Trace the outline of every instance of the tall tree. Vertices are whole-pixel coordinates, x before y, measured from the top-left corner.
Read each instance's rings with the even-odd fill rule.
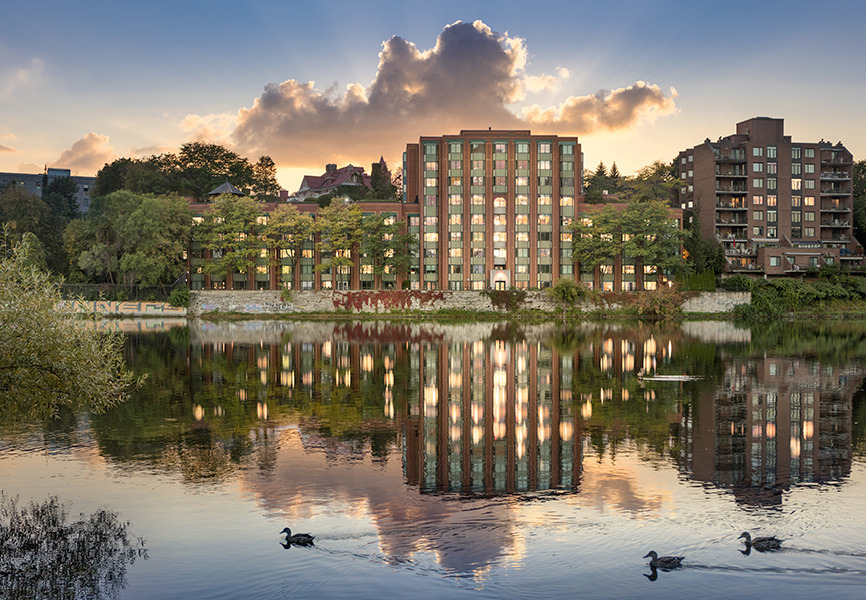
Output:
[[[302,213],[293,204],[280,204],[269,216],[265,234],[271,247],[274,251],[272,256],[278,266],[280,264],[281,254],[284,253],[289,260],[292,274],[293,288],[299,286],[298,269],[299,261],[304,245],[311,241],[313,230],[313,217],[308,213]]]
[[[260,157],[256,163],[252,166],[253,174],[252,188],[255,196],[259,201],[274,201],[278,199],[279,193],[281,188],[276,179],[277,168],[275,163],[271,157],[266,155]]]
[[[670,206],[677,206],[677,190],[683,184],[677,176],[674,163],[667,164],[661,161],[654,161],[653,163],[640,169],[636,175],[629,182],[630,191],[629,200],[641,202],[650,201],[660,201]]]
[[[621,223],[621,214],[609,204],[599,210],[581,215],[573,221],[571,226],[573,231],[572,246],[572,259],[574,263],[579,263],[581,270],[589,270],[594,271],[599,265],[612,263],[619,252],[619,246]]]
[[[203,220],[194,229],[193,236],[202,243],[203,247],[211,251],[211,258],[203,261],[203,272],[220,277],[228,277],[233,272],[246,273],[255,268],[257,256],[267,242],[263,241],[260,236],[265,230],[258,224],[261,213],[261,204],[249,198],[223,194],[215,200],[211,209],[203,216]]]
[[[853,168],[853,209],[854,233],[861,245],[866,243],[866,160],[855,161]]]
[[[315,228],[318,238],[316,244],[322,261],[315,268],[320,271],[330,270],[334,282],[341,282],[345,273],[350,272],[354,263],[352,254],[360,240],[362,212],[358,205],[341,202],[333,202],[329,205],[319,210],[315,224]]]
[[[622,249],[623,255],[633,258],[636,263],[636,272],[642,285],[643,266],[648,265],[655,266],[668,272],[675,272],[681,268],[683,261],[681,249],[684,237],[684,233],[679,227],[675,219],[672,219],[666,203],[659,201],[631,201],[621,215]]]

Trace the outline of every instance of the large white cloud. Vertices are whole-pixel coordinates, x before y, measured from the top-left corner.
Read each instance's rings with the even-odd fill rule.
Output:
[[[373,160],[381,154],[396,158],[408,142],[422,135],[435,135],[476,128],[533,128],[549,132],[578,135],[633,127],[643,119],[673,113],[676,93],[672,88],[667,95],[659,86],[638,82],[626,87],[579,97],[568,97],[554,107],[529,106],[516,115],[512,108],[530,93],[555,90],[569,74],[567,67],[559,67],[555,75],[526,73],[528,51],[522,38],[496,33],[480,20],[473,23],[457,22],[444,28],[431,49],[421,51],[412,43],[396,35],[383,44],[376,75],[370,85],[350,84],[342,93],[335,89],[319,90],[313,82],[303,83],[293,79],[268,86],[249,108],[241,108],[236,115],[188,115],[182,124],[192,139],[225,142],[246,155],[268,154],[279,164],[323,164],[355,156]]]

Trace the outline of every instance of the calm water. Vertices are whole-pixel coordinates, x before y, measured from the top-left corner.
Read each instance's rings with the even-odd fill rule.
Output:
[[[17,495],[20,507],[58,497],[73,524],[60,534],[74,537],[87,519],[98,523],[93,544],[103,549],[77,560],[78,571],[63,566],[72,554],[22,542],[20,555],[0,554],[1,598],[30,597],[10,590],[10,568],[43,562],[53,581],[42,597],[61,597],[63,577],[76,578],[79,593],[124,598],[378,598],[385,597],[596,598],[863,597],[866,580],[866,404],[862,401],[866,346],[866,323],[783,324],[747,329],[724,323],[647,326],[398,325],[379,323],[162,323],[143,321],[112,324],[131,331],[127,350],[131,366],[150,377],[136,398],[106,415],[65,414],[58,421],[0,432],[0,481],[7,505]],[[785,538],[782,551],[744,554],[738,535],[743,531]],[[649,550],[685,556],[683,568],[653,574],[644,556]],[[282,547],[279,531],[286,526],[316,535],[315,548]],[[658,375],[690,376],[688,380],[666,380]]]

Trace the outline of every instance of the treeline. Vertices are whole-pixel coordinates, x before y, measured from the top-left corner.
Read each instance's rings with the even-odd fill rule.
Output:
[[[91,196],[100,197],[121,190],[144,194],[175,194],[201,201],[206,201],[208,193],[227,181],[260,201],[275,201],[281,189],[276,179],[276,165],[270,156],[262,156],[254,163],[218,145],[192,142],[181,146],[178,153],[164,153],[143,159],[121,158],[105,165],[98,173]]]

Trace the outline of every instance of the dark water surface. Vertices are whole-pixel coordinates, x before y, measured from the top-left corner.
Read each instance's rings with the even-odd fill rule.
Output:
[[[0,431],[0,486],[6,516],[15,497],[18,510],[56,498],[68,514],[63,527],[44,510],[16,531],[1,533],[18,545],[0,548],[0,598],[63,597],[66,579],[74,580],[78,597],[159,598],[524,598],[864,598],[866,579],[866,453],[863,392],[866,323],[776,324],[748,329],[721,322],[662,326],[590,325],[578,327],[546,326],[256,322],[166,326],[151,321],[112,324],[132,330],[127,347],[129,363],[149,380],[133,400],[104,415],[66,414],[56,421]],[[742,531],[785,538],[781,551],[743,553]],[[649,550],[686,556],[682,568],[653,574],[644,556]],[[281,546],[280,529],[316,535],[313,548]],[[26,576],[51,584],[35,591]]]

